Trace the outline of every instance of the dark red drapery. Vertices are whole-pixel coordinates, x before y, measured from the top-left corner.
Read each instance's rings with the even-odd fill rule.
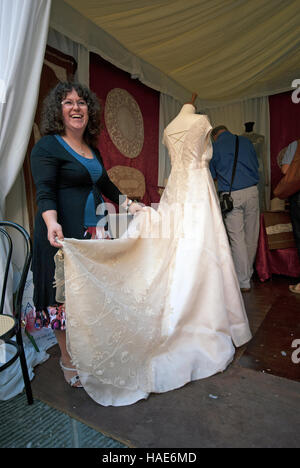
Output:
[[[290,143],[295,140],[300,139],[300,103],[298,104],[293,103],[292,98],[292,92],[287,92],[285,93],[277,94],[269,97],[270,119],[270,137],[271,167],[271,186],[272,192],[282,176],[282,175],[277,163],[277,157],[279,152]]]
[[[143,173],[146,181],[146,192],[142,201],[147,205],[158,202],[159,198],[157,183],[158,179],[158,147],[159,125],[159,93],[143,84],[137,80],[131,78],[130,74],[124,72],[106,61],[96,54],[90,53],[90,88],[96,93],[102,104],[103,110],[108,92],[114,88],[120,88],[124,89],[132,95],[139,105],[143,117],[144,125],[144,144],[141,152],[138,157],[131,159],[124,156],[116,147],[111,140],[107,130],[105,126],[104,117],[102,118],[103,128],[100,138],[99,147],[102,156],[107,170],[117,165],[129,166],[137,169]]]

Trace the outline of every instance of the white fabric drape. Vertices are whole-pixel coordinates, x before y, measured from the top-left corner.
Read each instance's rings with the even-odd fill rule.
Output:
[[[299,0],[191,0],[183,2],[182,0],[100,0],[64,0],[82,15],[82,20],[89,21],[117,41],[132,54],[164,73],[180,86],[197,93],[202,100],[213,101],[218,105],[233,101],[274,94],[290,89],[292,81],[299,77],[300,67]],[[88,40],[90,36],[86,26],[81,23],[79,29],[81,36]],[[169,83],[168,89],[160,91],[178,98],[175,88]],[[154,77],[147,71],[147,82]],[[77,32],[78,24],[73,23],[73,29]],[[68,28],[71,19],[69,16],[66,20]],[[57,0],[63,5],[63,0]]]
[[[177,99],[184,102],[190,97],[191,93],[178,83],[145,60],[131,52],[112,36],[106,32],[73,8],[68,5],[62,0],[52,0],[52,5],[50,22],[50,26],[57,31],[83,46],[88,50],[98,54],[103,58],[122,70],[126,71],[146,85],[160,92],[174,96]],[[101,2],[99,2],[99,6],[101,9]]]
[[[47,42],[48,45],[60,51],[65,54],[72,56],[76,61],[78,66],[76,72],[75,77],[77,81],[89,87],[89,52],[87,48],[83,45],[77,42],[76,42],[50,27],[49,30]]]
[[[29,139],[38,96],[40,75],[42,66],[48,30],[49,19],[50,15],[51,0],[0,0],[0,81],[1,85],[0,114],[0,219],[3,219],[5,210],[5,200],[19,173],[24,159]],[[0,268],[2,274],[4,258],[0,256]],[[1,251],[3,256],[4,248],[1,244]]]
[[[88,86],[89,86],[89,51],[83,46],[81,44],[75,43],[70,39],[56,31],[50,28],[49,28],[47,44],[56,49],[64,53],[73,57],[77,61],[78,67],[75,75],[75,79],[80,82]],[[24,175],[22,169],[6,198],[5,214],[5,218],[22,225],[29,232],[29,222]],[[18,259],[22,258],[23,246],[23,242],[19,243],[17,237],[15,240],[13,258],[15,264],[18,264]]]

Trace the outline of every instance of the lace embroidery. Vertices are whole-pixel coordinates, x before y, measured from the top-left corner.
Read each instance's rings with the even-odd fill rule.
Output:
[[[162,298],[166,282],[164,278],[150,279],[146,283],[139,281],[141,269],[135,268],[131,274],[132,283],[125,282],[129,272],[117,272],[115,266],[104,267],[100,283],[89,271],[94,268],[82,268],[81,273],[73,271],[70,276],[67,263],[78,264],[78,251],[69,245],[64,247],[67,257],[66,268],[68,280],[66,284],[67,296],[67,333],[72,335],[72,340],[68,340],[73,362],[80,369],[91,374],[103,383],[109,383],[119,387],[125,387],[132,390],[138,388],[141,381],[148,387],[150,383],[150,370],[140,364],[141,358],[144,363],[151,358],[151,349],[155,349],[155,345],[159,343],[160,337],[160,328],[158,322],[163,310],[164,302],[155,300],[157,295]],[[80,298],[80,304],[89,304],[90,288],[93,283],[97,287],[90,289],[98,291],[102,300],[97,309],[93,310],[87,307],[78,314],[76,307],[72,302],[72,296],[78,293],[78,287],[81,291]],[[90,357],[82,356],[82,349],[87,349]],[[138,355],[134,351],[141,343]],[[94,332],[98,339],[93,339]],[[79,345],[72,346],[73,341]],[[87,259],[85,265],[90,264]],[[128,365],[123,369],[124,363]],[[118,290],[118,295],[114,294]]]

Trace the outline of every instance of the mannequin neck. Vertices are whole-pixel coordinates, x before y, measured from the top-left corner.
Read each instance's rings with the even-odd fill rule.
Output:
[[[189,104],[191,103],[187,103],[183,105],[178,115],[187,114],[195,114],[196,110],[194,106],[195,105]]]

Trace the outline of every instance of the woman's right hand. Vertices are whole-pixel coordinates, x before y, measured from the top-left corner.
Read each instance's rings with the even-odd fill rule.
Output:
[[[137,213],[137,212],[142,210],[143,208],[139,203],[133,202],[130,206],[128,210],[129,213],[133,215]]]
[[[62,241],[64,240],[64,236],[62,230],[62,228],[60,224],[56,222],[52,222],[48,224],[48,239],[50,243],[53,247],[60,248],[62,247],[61,244],[60,244],[56,242],[56,238],[57,238]]]

